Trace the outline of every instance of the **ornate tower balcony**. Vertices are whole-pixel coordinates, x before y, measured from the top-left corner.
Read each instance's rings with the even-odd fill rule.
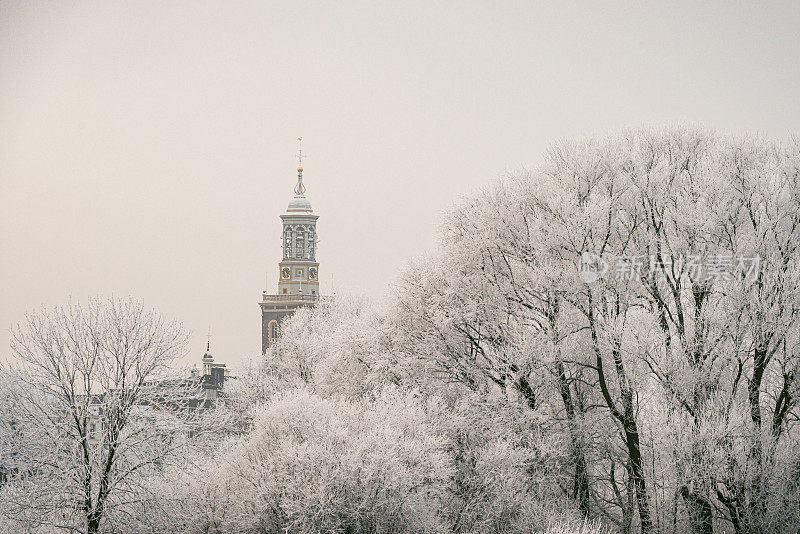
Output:
[[[263,293],[261,304],[273,305],[277,304],[296,303],[304,304],[317,302],[319,300],[320,296],[316,294],[310,294],[306,295],[300,294],[269,294],[265,290]]]

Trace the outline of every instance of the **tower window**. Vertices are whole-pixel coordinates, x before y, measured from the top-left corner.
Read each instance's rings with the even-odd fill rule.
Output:
[[[278,325],[276,320],[271,320],[268,326],[268,333],[270,344],[274,343],[277,339],[278,335]]]
[[[284,287],[282,291],[284,293],[282,294],[286,294],[287,293],[287,289],[285,288]]]

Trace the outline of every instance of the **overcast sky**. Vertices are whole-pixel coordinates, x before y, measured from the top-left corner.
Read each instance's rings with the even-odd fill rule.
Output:
[[[691,120],[720,130],[783,137],[800,130],[800,3],[743,4],[735,2],[669,4],[397,1],[287,2],[0,2],[0,357],[8,354],[8,330],[29,309],[98,294],[134,295],[193,330],[191,361],[200,361],[209,324],[213,330],[213,353],[231,365],[260,352],[260,296],[268,278],[270,291],[276,290],[281,215],[291,198],[296,178],[296,137],[304,137],[304,180],[318,220],[321,292],[336,288],[379,296],[407,260],[433,247],[440,214],[465,194],[479,189],[507,170],[537,166],[548,145],[558,138],[599,134],[625,127]]]

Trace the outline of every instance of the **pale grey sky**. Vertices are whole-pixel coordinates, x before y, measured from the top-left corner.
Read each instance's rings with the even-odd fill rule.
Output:
[[[749,131],[782,138],[800,129],[800,3],[685,2],[673,3],[403,1],[399,2],[104,2],[0,2],[0,356],[8,355],[8,329],[30,308],[98,294],[134,295],[193,329],[192,360],[199,361],[211,323],[215,355],[232,365],[260,352],[260,296],[268,272],[270,290],[275,290],[280,249],[280,221],[296,179],[296,137],[304,136],[305,180],[319,223],[322,293],[335,286],[378,296],[407,260],[433,246],[439,215],[459,197],[488,183],[505,170],[536,166],[549,143],[562,137],[598,134],[623,127],[691,120],[724,131]]]

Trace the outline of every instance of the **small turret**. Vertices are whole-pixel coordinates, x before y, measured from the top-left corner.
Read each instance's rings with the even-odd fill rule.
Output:
[[[214,360],[213,356],[210,352],[210,339],[207,344],[207,350],[202,359],[203,365],[203,375],[210,375]]]

